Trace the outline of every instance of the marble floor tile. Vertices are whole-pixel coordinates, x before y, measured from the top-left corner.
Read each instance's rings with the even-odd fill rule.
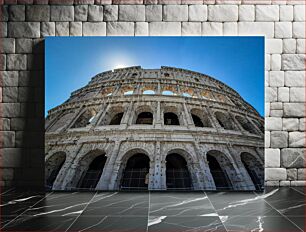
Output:
[[[215,212],[212,206],[205,193],[197,192],[188,192],[184,193],[176,192],[178,193],[172,192],[173,193],[161,192],[150,192],[150,209],[149,214],[153,216],[154,215],[158,216],[159,215],[164,216],[162,215],[175,216],[198,216],[210,214]]]

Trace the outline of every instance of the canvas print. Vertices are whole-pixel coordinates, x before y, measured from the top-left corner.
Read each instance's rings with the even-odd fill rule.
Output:
[[[205,190],[227,191],[263,190],[264,178],[264,37],[249,37],[89,37],[62,37],[46,38],[45,57],[46,62],[45,75],[46,79],[45,112],[45,185],[48,190],[119,190],[123,191],[144,190],[182,191]]]

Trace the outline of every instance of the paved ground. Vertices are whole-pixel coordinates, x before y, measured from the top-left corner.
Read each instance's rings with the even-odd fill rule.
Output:
[[[235,231],[252,231],[287,232],[304,231],[305,225],[305,188],[291,188],[267,189],[264,193],[248,192],[90,192],[75,192],[71,193],[63,192],[51,192],[45,193],[22,191],[22,192],[11,189],[1,192],[1,217],[2,231],[8,230],[13,231],[82,231],[125,232],[129,231],[134,232],[153,231],[168,232]]]

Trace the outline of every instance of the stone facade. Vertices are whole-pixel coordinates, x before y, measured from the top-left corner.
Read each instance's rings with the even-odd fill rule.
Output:
[[[70,98],[64,103],[50,110],[46,120],[46,180],[52,179],[48,185],[54,189],[67,190],[80,188],[88,172],[98,156],[106,156],[106,161],[102,168],[103,172],[97,175],[94,187],[98,190],[116,190],[125,187],[123,182],[129,159],[136,154],[142,154],[148,157],[149,189],[154,190],[163,190],[171,188],[167,163],[173,161],[167,159],[168,155],[174,154],[186,161],[187,184],[189,175],[191,184],[187,186],[178,184],[173,187],[198,190],[205,189],[212,190],[226,188],[237,190],[253,190],[264,185],[264,120],[253,107],[243,100],[237,92],[220,82],[206,75],[182,69],[167,67],[159,69],[143,69],[139,67],[130,67],[101,73],[92,78],[88,85],[72,93]],[[208,161],[208,157],[219,162],[220,168],[212,167],[213,160]],[[224,186],[215,178],[224,178]],[[174,178],[179,178],[180,173],[174,172]],[[175,170],[185,168],[175,164]],[[134,172],[139,169],[133,167]]]
[[[266,88],[265,99],[265,139],[266,185],[272,186],[287,185],[305,185],[305,159],[304,152],[305,143],[303,138],[305,129],[305,102],[304,98],[305,82],[305,0],[299,0],[112,0],[3,0],[1,5],[0,24],[1,33],[0,60],[0,99],[2,145],[0,150],[2,159],[1,166],[2,186],[43,186],[44,180],[44,125],[44,105],[43,91],[44,87],[43,42],[44,36],[131,35],[135,36],[158,35],[193,35],[197,36],[212,35],[265,35],[266,42],[265,51],[265,84]],[[294,161],[297,156],[299,161],[288,166],[287,160]],[[278,138],[286,141],[284,145],[279,146]],[[59,12],[54,10],[63,7]],[[298,175],[290,175],[293,171]],[[183,15],[176,15],[179,11]],[[283,132],[281,137],[279,132]]]

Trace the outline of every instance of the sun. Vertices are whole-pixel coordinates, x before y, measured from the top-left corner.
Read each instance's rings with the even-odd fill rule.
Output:
[[[114,67],[114,69],[118,69],[127,67],[129,65],[123,64],[116,64]]]

